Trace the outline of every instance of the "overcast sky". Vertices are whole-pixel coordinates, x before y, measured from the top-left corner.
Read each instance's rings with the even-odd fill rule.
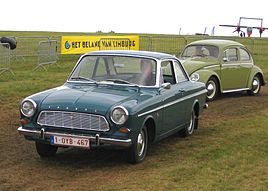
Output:
[[[174,34],[188,34],[203,33],[207,26],[206,32],[210,35],[215,25],[215,35],[236,35],[233,28],[220,27],[219,24],[237,24],[240,17],[246,17],[263,18],[263,26],[268,27],[268,11],[264,1],[258,0],[251,1],[231,0],[220,1],[214,0],[134,0],[53,0],[46,0],[42,1],[34,0],[1,0],[0,23],[0,30],[40,31],[77,32],[93,32],[100,31],[105,32],[114,31],[118,33],[141,33]],[[244,20],[240,25],[249,25],[260,26],[260,21]],[[253,30],[253,36],[259,36],[258,30]],[[268,36],[268,28],[263,34],[263,36]]]

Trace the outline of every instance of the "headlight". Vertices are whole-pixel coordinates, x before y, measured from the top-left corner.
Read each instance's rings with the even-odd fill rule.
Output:
[[[36,104],[33,100],[27,99],[25,100],[23,100],[22,104],[21,102],[21,107],[20,109],[22,114],[27,117],[32,117],[34,114],[36,110],[37,105]]]
[[[198,81],[199,79],[199,74],[197,73],[193,73],[190,77],[191,80],[194,81]]]
[[[127,109],[121,106],[118,106],[114,108],[111,113],[111,119],[114,123],[119,125],[123,124],[127,121],[128,117],[128,111],[126,110]]]

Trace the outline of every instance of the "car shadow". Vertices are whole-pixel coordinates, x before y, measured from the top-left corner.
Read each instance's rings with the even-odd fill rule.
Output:
[[[105,146],[101,146],[99,147],[92,147],[90,150],[74,148],[59,148],[58,152],[57,152],[56,156],[47,158],[40,158],[41,163],[46,166],[51,166],[55,165],[58,168],[66,168],[64,167],[73,168],[85,168],[96,169],[109,167],[127,166],[132,165],[127,162],[127,154],[126,149],[119,148],[115,147]],[[168,148],[173,148],[169,145],[176,144],[181,140],[186,140],[180,137],[177,133],[169,137],[164,139],[159,142],[149,144],[148,149],[147,155],[144,163],[152,157],[160,157],[166,153]]]

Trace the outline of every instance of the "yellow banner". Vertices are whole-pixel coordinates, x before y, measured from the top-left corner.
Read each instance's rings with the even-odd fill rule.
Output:
[[[61,54],[82,54],[88,52],[100,50],[139,50],[139,36],[62,36],[61,43]]]

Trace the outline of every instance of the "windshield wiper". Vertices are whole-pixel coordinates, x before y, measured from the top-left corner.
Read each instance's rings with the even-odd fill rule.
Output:
[[[96,81],[85,77],[79,76],[77,77],[73,77],[69,79],[74,80],[82,80],[89,81],[94,83],[98,83]]]
[[[109,81],[120,84],[132,84],[130,82],[120,79],[106,79],[103,81]]]

